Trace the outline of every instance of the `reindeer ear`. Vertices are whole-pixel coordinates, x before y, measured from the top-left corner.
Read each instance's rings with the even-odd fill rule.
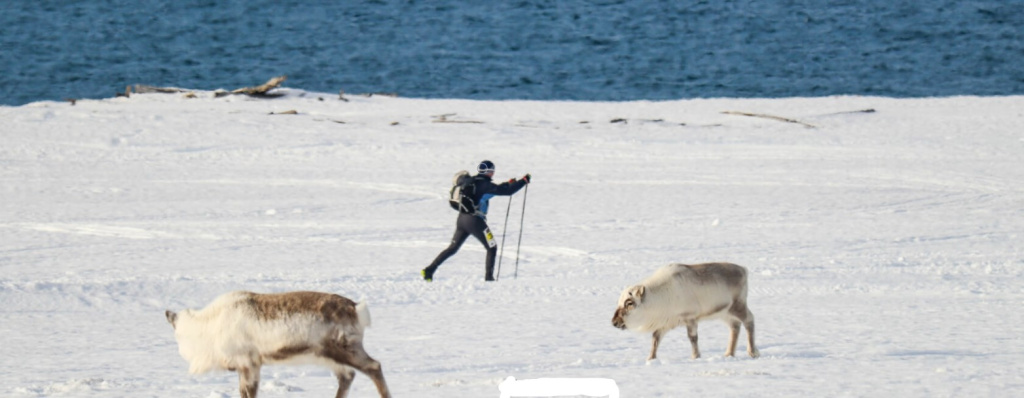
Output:
[[[176,327],[177,314],[176,313],[169,310],[165,310],[165,316],[167,320],[172,326]]]
[[[631,296],[635,297],[638,303],[642,301],[645,293],[645,289],[646,289],[644,285],[637,285],[632,288],[630,292]]]

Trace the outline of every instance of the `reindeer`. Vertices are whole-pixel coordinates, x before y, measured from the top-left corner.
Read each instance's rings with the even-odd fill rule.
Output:
[[[653,332],[653,339],[648,361],[655,359],[661,338],[671,329],[685,324],[692,349],[692,358],[699,358],[697,323],[706,319],[721,319],[728,323],[731,333],[725,356],[733,357],[740,329],[741,322],[747,331],[747,352],[753,358],[759,357],[759,352],[755,345],[754,332],[754,317],[747,306],[747,270],[741,266],[728,263],[707,263],[695,265],[673,264],[662,267],[640,284],[626,289],[622,292],[612,320],[613,326],[623,330],[628,329],[641,332]]]
[[[336,398],[345,398],[357,370],[371,378],[382,398],[391,397],[379,362],[370,357],[363,348],[363,330],[371,325],[369,311],[364,303],[357,304],[347,298],[333,294],[313,292],[292,292],[277,294],[260,294],[249,292],[237,291],[222,295],[202,310],[187,309],[177,313],[167,310],[165,314],[167,321],[173,326],[180,354],[190,365],[190,373],[196,374],[214,370],[237,371],[239,378],[239,390],[242,398],[256,398],[261,367],[266,364],[312,364],[324,366],[333,370],[339,383]]]

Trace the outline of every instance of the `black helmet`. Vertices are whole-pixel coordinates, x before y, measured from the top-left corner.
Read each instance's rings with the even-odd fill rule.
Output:
[[[478,168],[478,172],[482,174],[487,173],[492,173],[496,170],[495,169],[494,163],[488,160],[484,160],[479,164]]]

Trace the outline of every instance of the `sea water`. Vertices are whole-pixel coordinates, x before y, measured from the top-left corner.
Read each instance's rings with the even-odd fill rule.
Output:
[[[869,0],[724,0],[702,1],[539,0],[359,1],[275,0],[220,1],[210,0],[116,0],[98,1],[0,0],[0,104],[15,105],[41,100],[110,97],[134,84],[213,90],[259,85],[274,76],[288,75],[285,86],[319,92],[390,93],[410,97],[435,98],[569,100],[653,100],[710,97],[766,97],[868,95],[903,97],[1024,94],[1024,0],[932,1]]]

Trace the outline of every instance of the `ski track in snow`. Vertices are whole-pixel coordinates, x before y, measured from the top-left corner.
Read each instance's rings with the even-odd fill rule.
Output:
[[[369,302],[374,321],[366,336],[367,351],[380,361],[395,397],[496,397],[503,378],[594,377],[615,379],[624,397],[733,396],[1014,396],[1024,392],[1024,345],[1012,327],[1021,323],[1024,215],[1024,97],[716,99],[615,103],[435,100],[332,96],[285,89],[283,99],[148,94],[75,104],[48,102],[1,108],[0,198],[0,395],[20,397],[238,396],[234,374],[188,375],[162,311],[201,307],[223,292],[240,289],[259,291],[320,290]],[[750,270],[750,306],[756,317],[761,358],[723,358],[728,329],[716,321],[700,324],[701,359],[691,360],[684,330],[674,330],[663,340],[657,361],[645,362],[651,336],[617,330],[609,324],[620,291],[668,262],[736,261]],[[528,193],[492,199],[489,225],[505,242],[499,283],[483,283],[483,247],[471,239],[425,284],[417,274],[449,243],[456,215],[443,203],[452,174],[486,158],[497,163],[497,180],[534,174]],[[260,397],[331,396],[336,382],[326,368],[264,367]],[[770,119],[728,115],[725,110],[778,115],[813,124],[817,129]],[[351,396],[376,396],[368,377],[357,376]],[[436,115],[456,113],[448,119],[483,123],[436,123]],[[842,113],[871,107],[875,113]]]

